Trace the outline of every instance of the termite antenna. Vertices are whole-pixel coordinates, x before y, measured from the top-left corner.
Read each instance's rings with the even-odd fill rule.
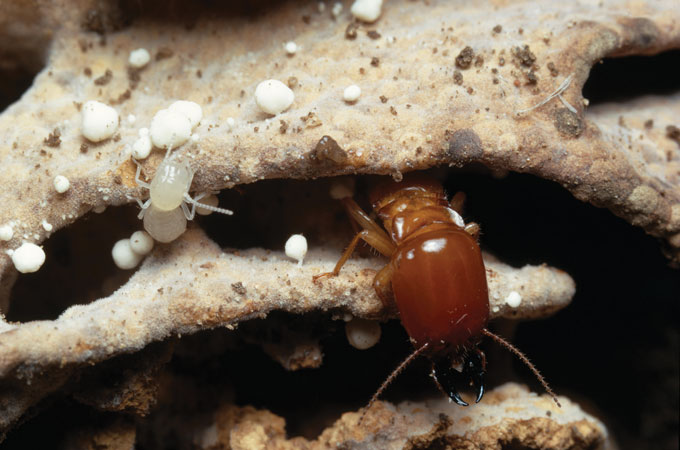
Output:
[[[391,383],[408,365],[428,348],[429,344],[427,342],[415,350],[403,361],[392,372],[381,385],[372,397],[362,413],[357,423],[358,427],[360,425],[368,411],[384,391]]]
[[[485,328],[482,330],[482,334],[489,337],[502,346],[517,356],[533,373],[557,405],[561,409],[561,405],[555,393],[550,387],[545,379],[529,359],[518,349],[509,342]]]
[[[202,203],[194,199],[185,193],[184,198],[185,201],[194,205],[199,208],[203,208],[211,211],[221,213],[227,215],[233,215],[233,211],[226,209]]]

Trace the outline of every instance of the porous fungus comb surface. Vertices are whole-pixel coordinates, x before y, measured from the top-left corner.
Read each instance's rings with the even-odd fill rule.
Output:
[[[97,365],[175,336],[217,327],[229,327],[279,310],[302,315],[318,311],[385,319],[395,314],[383,309],[371,286],[372,276],[385,262],[378,258],[353,258],[337,278],[313,285],[311,277],[332,267],[345,240],[323,181],[308,184],[311,194],[303,202],[286,190],[286,179],[306,180],[341,175],[389,175],[398,180],[405,172],[442,167],[474,167],[479,162],[498,176],[510,171],[527,173],[559,183],[579,199],[607,209],[662,240],[675,263],[680,245],[680,150],[678,142],[679,93],[588,107],[581,93],[592,66],[602,58],[654,54],[680,47],[680,13],[673,1],[552,2],[538,7],[532,2],[388,1],[376,23],[353,22],[348,2],[336,18],[330,4],[282,2],[229,6],[208,11],[182,4],[82,1],[8,5],[0,15],[0,50],[17,74],[45,63],[30,88],[0,115],[0,226],[10,224],[14,236],[0,243],[0,310],[6,313],[20,300],[10,294],[18,276],[9,254],[25,241],[47,246],[56,231],[77,225],[89,211],[132,203],[148,194],[134,182],[135,166],[129,155],[141,127],[149,127],[154,114],[177,100],[191,100],[202,106],[203,117],[191,140],[173,151],[195,171],[191,192],[231,190],[273,179],[284,181],[264,188],[284,205],[297,206],[294,219],[289,212],[276,219],[284,231],[299,232],[311,223],[320,229],[300,270],[284,256],[282,247],[240,249],[238,236],[222,236],[221,246],[194,225],[179,240],[158,248],[116,292],[88,304],[72,306],[55,319],[21,323],[0,320],[0,432],[5,433],[45,398],[60,392],[68,396],[85,365]],[[575,286],[568,274],[545,265],[514,268],[485,254],[493,317],[536,318],[551,314],[570,303]],[[82,137],[82,106],[92,99],[114,106],[121,118],[114,136],[96,144]],[[255,87],[266,79],[279,79],[296,95],[291,107],[273,117],[259,110],[254,98]],[[594,418],[582,416],[585,442],[604,442],[606,431]],[[149,50],[152,60],[142,69],[128,67],[129,52],[141,47]],[[156,150],[142,162],[146,174],[152,178],[164,152]],[[511,442],[520,435],[509,431],[472,442]],[[343,90],[354,83],[362,90],[354,103],[343,100]],[[71,184],[66,192],[55,191],[54,176],[65,175]],[[252,436],[238,440],[232,432],[232,448],[243,448]],[[283,44],[294,40],[298,51],[288,56]],[[82,402],[100,406],[109,403],[79,395]],[[303,359],[302,367],[315,367],[321,360]],[[517,306],[505,300],[518,293],[523,301]],[[569,448],[576,444],[567,439],[551,448]],[[133,225],[109,223],[107,232]],[[405,427],[403,440],[416,433]]]

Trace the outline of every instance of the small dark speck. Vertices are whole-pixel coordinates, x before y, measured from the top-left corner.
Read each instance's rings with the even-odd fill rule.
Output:
[[[99,77],[94,80],[94,84],[99,86],[103,86],[109,83],[113,77],[113,73],[110,69],[106,69],[105,73],[101,76]]]
[[[87,77],[91,77],[92,73],[92,71],[90,67],[85,67],[83,71],[83,72]]]
[[[471,66],[474,56],[474,51],[470,46],[466,46],[459,54],[455,60],[455,65],[461,69],[467,69]]]
[[[375,67],[378,67],[380,63],[380,61],[378,57],[373,57],[371,58],[371,62],[370,64]]]
[[[231,287],[233,291],[240,295],[246,295],[247,291],[242,282],[231,283]]]
[[[382,103],[386,103],[388,100],[388,98],[386,96],[382,95],[379,97]]]
[[[495,25],[492,30],[494,33],[498,33],[502,32],[502,26],[500,25]]]
[[[353,40],[356,39],[357,35],[357,30],[358,26],[356,23],[352,22],[347,27],[345,31],[345,38],[349,40]]]
[[[371,30],[367,32],[367,36],[371,39],[376,40],[380,38],[381,36],[382,35],[378,32],[374,30]]]
[[[390,110],[391,114],[395,116],[397,115],[397,111],[394,106],[390,106]]]
[[[306,24],[310,24],[311,20],[311,17],[308,15],[303,15],[302,17],[302,21]]]
[[[160,61],[164,59],[167,59],[173,56],[174,54],[173,50],[167,47],[161,47],[156,54],[155,59],[156,61]]]
[[[60,134],[60,130],[56,127],[48,136],[48,137],[44,139],[44,142],[47,146],[52,147],[59,147],[61,143]]]
[[[668,139],[675,141],[680,147],[680,129],[676,126],[672,125],[668,125],[666,128],[666,135]]]

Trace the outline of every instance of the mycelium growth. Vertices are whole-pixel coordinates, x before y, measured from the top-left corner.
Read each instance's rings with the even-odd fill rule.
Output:
[[[40,440],[98,446],[109,436],[144,447],[244,448],[249,443],[286,447],[426,448],[434,443],[456,446],[598,447],[612,435],[599,420],[584,412],[568,395],[602,413],[616,432],[642,440],[646,428],[620,426],[637,413],[661,428],[677,419],[654,385],[639,393],[648,406],[630,409],[624,386],[642,382],[612,359],[608,336],[623,342],[626,367],[642,367],[659,349],[658,368],[676,336],[666,326],[661,301],[640,310],[640,300],[675,286],[665,279],[649,281],[658,289],[637,290],[658,255],[633,246],[643,230],[659,239],[673,262],[680,253],[680,160],[677,133],[680,106],[677,83],[669,91],[588,104],[581,92],[597,62],[606,58],[656,54],[677,48],[680,18],[672,1],[608,2],[601,7],[556,1],[539,10],[529,3],[392,2],[361,1],[319,8],[317,3],[182,4],[156,9],[146,2],[15,4],[0,16],[0,46],[9,68],[26,66],[21,73],[37,73],[31,87],[0,115],[0,342],[0,433],[21,448],[44,447]],[[511,339],[515,325],[503,319],[557,317],[521,325],[516,340],[553,382],[564,408],[513,383],[528,380],[487,350],[497,369],[488,373],[490,391],[480,404],[463,409],[449,404],[430,384],[427,365],[416,363],[357,428],[358,412],[393,366],[412,349],[390,308],[382,305],[370,282],[386,261],[368,251],[352,257],[339,277],[314,285],[312,276],[332,269],[353,231],[336,199],[351,194],[368,210],[367,191],[378,175],[397,180],[413,169],[441,179],[450,193],[467,192],[465,220],[479,221],[484,255],[494,327]],[[121,261],[135,262],[133,233],[141,229],[135,198],[145,200],[149,192],[135,182],[137,158],[149,183],[164,163],[166,152],[193,171],[182,194],[214,193],[235,215],[199,217],[171,243],[157,243],[136,269],[117,270],[111,251],[118,240],[129,239]],[[381,321],[383,333],[373,347],[360,351],[346,342],[345,317]],[[309,248],[301,268],[284,255],[285,241],[292,234],[304,234]],[[628,85],[641,79],[624,69],[607,75]],[[636,305],[635,321],[617,320],[630,303]],[[169,106],[183,98],[201,106],[200,119],[191,105]],[[615,246],[605,246],[614,230],[626,236]],[[26,248],[32,249],[26,266],[14,267]],[[671,69],[654,70],[656,87]],[[57,175],[68,177],[68,190],[54,184]],[[297,46],[293,57],[281,45],[292,40]],[[611,266],[627,276],[607,277]],[[661,374],[676,370],[670,358]],[[645,293],[628,302],[621,296]],[[50,424],[68,421],[55,432]]]

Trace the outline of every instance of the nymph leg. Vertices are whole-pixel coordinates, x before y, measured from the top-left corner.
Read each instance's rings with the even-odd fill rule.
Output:
[[[140,179],[141,172],[142,170],[142,166],[135,158],[131,158],[134,163],[135,163],[137,167],[135,177],[135,181],[138,185],[147,189],[150,189],[150,185]]]

